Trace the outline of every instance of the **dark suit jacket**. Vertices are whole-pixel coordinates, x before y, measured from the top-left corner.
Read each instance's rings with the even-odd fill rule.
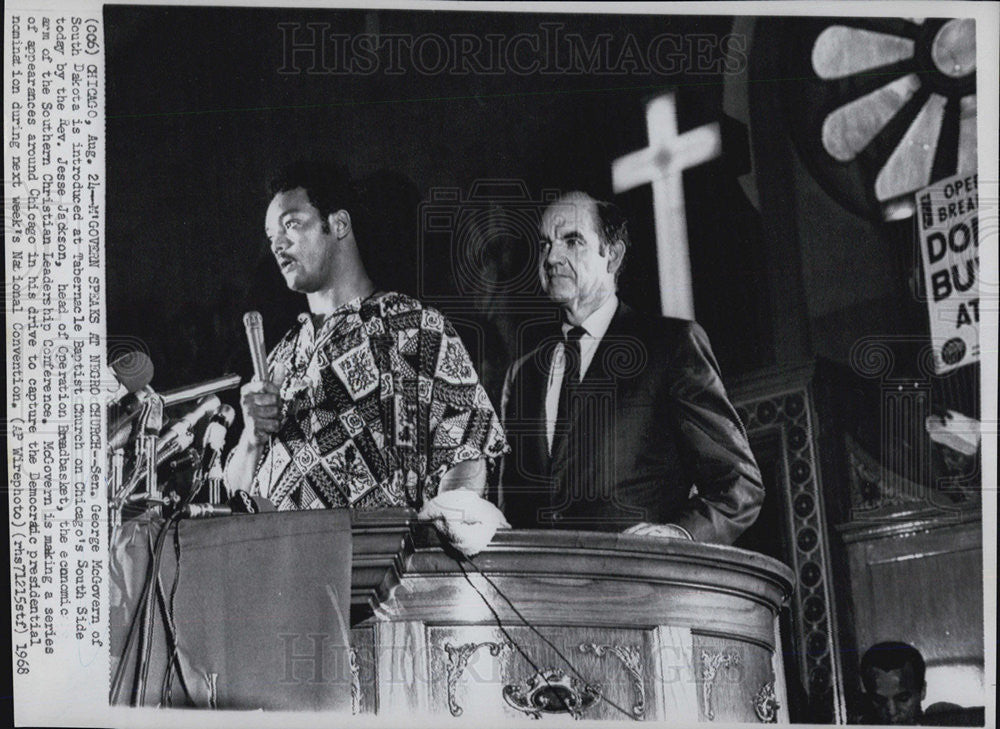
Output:
[[[621,302],[581,382],[575,385],[569,399],[569,432],[550,458],[546,440],[544,401],[552,353],[559,338],[556,334],[513,365],[506,376],[502,411],[511,452],[505,458],[499,493],[500,506],[514,528],[560,528],[618,531],[639,522],[672,523],[686,528],[697,541],[731,544],[756,518],[763,498],[761,477],[743,427],[727,397],[705,332],[694,321],[644,316]]]

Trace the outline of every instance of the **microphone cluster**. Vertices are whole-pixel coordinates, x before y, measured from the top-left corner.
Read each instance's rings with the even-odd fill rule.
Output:
[[[164,506],[175,505],[175,514],[192,518],[235,513],[258,513],[262,500],[237,490],[226,503],[193,504],[193,500],[204,484],[209,483],[209,502],[222,502],[222,453],[228,431],[235,419],[235,411],[231,406],[222,404],[216,393],[238,387],[242,379],[236,374],[227,374],[215,379],[159,393],[151,387],[154,371],[150,357],[141,351],[130,351],[115,357],[108,365],[118,388],[108,395],[108,446],[111,478],[110,493],[113,525],[119,523],[121,510],[126,503],[143,504],[159,513]],[[262,317],[257,311],[246,312],[243,320],[256,379],[262,381],[269,378]],[[158,483],[158,472],[165,469],[169,478],[187,471],[193,471],[191,488],[186,497],[164,498]],[[165,408],[196,401],[195,409],[172,421],[165,417]],[[195,443],[196,432],[204,422],[200,445]]]
[[[222,404],[216,393],[237,387],[241,381],[239,375],[228,375],[205,382],[161,393],[156,392],[150,385],[153,377],[153,365],[146,353],[134,351],[116,357],[108,366],[119,387],[107,396],[109,460],[117,466],[108,470],[112,476],[109,492],[114,524],[118,524],[121,509],[127,504],[143,505],[159,513],[163,507],[177,502],[176,494],[166,499],[158,482],[158,472],[165,470],[168,479],[185,471],[196,469],[191,489],[197,491],[211,469],[221,484],[221,455],[228,430],[236,417],[232,406]],[[166,417],[165,408],[196,401],[195,408],[175,420]],[[200,446],[195,444],[196,433],[203,428]]]

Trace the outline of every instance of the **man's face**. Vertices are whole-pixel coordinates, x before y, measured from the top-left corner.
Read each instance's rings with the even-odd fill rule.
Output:
[[[611,264],[610,247],[605,246],[602,254],[601,238],[598,232],[594,202],[585,196],[574,195],[565,197],[549,206],[543,215],[540,227],[541,249],[539,273],[542,288],[551,300],[574,310],[589,303],[598,303],[615,290],[614,268]]]
[[[910,725],[918,723],[921,713],[920,705],[925,693],[926,686],[918,686],[912,666],[906,663],[902,668],[885,671],[875,667],[871,668],[866,681],[866,688],[874,714],[873,719],[882,724]]]
[[[290,289],[302,293],[312,293],[330,286],[333,279],[334,248],[337,242],[328,225],[301,187],[274,195],[266,213],[265,230],[281,273]]]

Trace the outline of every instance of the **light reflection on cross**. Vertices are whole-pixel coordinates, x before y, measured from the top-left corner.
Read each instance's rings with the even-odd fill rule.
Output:
[[[694,306],[682,181],[682,171],[715,158],[721,153],[721,140],[718,123],[709,124],[678,135],[675,103],[673,93],[654,98],[647,106],[647,123],[649,146],[616,159],[612,164],[613,189],[616,194],[648,183],[652,184],[661,308],[663,315],[688,319],[694,319]]]

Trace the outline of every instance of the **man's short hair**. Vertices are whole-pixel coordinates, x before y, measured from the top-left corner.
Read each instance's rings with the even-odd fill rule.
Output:
[[[923,686],[925,679],[925,662],[919,651],[910,644],[896,641],[888,641],[873,645],[863,655],[860,668],[863,682],[867,682],[867,677],[873,667],[885,671],[901,669],[907,664],[912,665],[917,687]]]
[[[317,209],[323,222],[324,230],[328,232],[328,217],[339,210],[346,210],[350,213],[355,209],[357,202],[355,190],[346,169],[336,163],[306,160],[299,160],[288,165],[271,177],[268,183],[269,200],[280,193],[300,188],[304,189],[310,201]]]
[[[630,245],[630,238],[628,229],[627,220],[619,207],[613,203],[599,200],[595,200],[595,212],[598,231],[601,237],[601,242],[603,246],[619,243],[623,245],[626,253]]]
[[[617,281],[625,265],[626,257],[630,247],[630,238],[627,221],[621,209],[613,203],[599,200],[595,200],[595,213],[598,231],[601,238],[601,254],[608,246],[619,243],[623,246],[621,259],[618,267],[615,272],[614,276]]]

